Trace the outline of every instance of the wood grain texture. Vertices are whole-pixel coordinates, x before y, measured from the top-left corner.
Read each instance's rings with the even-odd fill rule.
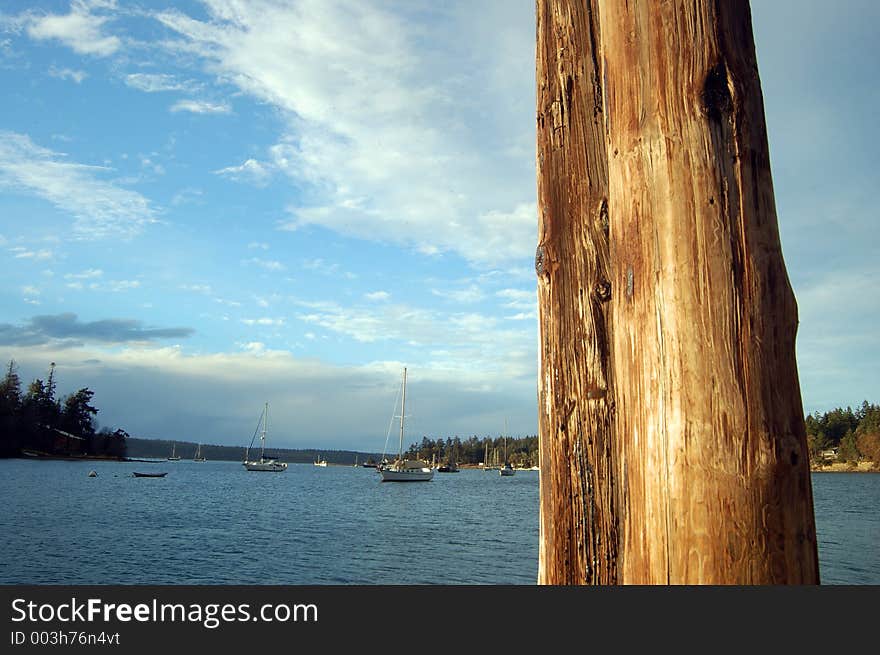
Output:
[[[541,369],[539,376],[539,426],[541,449],[541,535],[539,555],[539,582],[546,584],[610,584],[617,581],[617,527],[614,509],[614,484],[611,448],[614,406],[609,392],[611,371],[608,326],[610,294],[607,228],[607,162],[604,143],[597,26],[594,2],[540,0],[537,5],[537,147],[539,236],[536,264],[538,280]]]
[[[599,1],[604,72],[606,147],[608,155],[611,278],[613,286],[626,289],[612,297],[617,443],[616,460],[623,483],[620,519],[621,583],[765,584],[818,582],[818,564],[804,423],[795,356],[796,306],[784,265],[778,233],[762,98],[754,49],[749,6],[746,0]]]

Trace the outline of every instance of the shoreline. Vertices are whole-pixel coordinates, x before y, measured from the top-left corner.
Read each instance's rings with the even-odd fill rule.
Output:
[[[810,473],[880,473],[880,469],[876,468],[874,462],[866,461],[857,464],[843,463],[835,463],[824,465],[810,465]]]

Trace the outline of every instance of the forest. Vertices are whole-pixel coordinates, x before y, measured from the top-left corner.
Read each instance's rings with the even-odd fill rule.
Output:
[[[36,379],[23,391],[15,362],[10,360],[4,378],[0,384],[0,457],[16,457],[22,455],[45,457],[91,457],[115,459],[125,458],[127,433],[122,429],[112,430],[107,427],[97,432],[95,418],[99,410],[91,404],[95,392],[85,387],[63,398],[56,398],[55,364],[51,363],[46,380]]]
[[[856,464],[861,461],[871,461],[875,470],[880,468],[880,407],[865,400],[859,408],[854,411],[851,407],[839,408],[820,414],[818,411],[805,417],[807,437],[811,463],[818,464],[831,460],[838,462]]]

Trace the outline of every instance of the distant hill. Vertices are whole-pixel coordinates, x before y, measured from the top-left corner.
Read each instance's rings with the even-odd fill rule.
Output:
[[[352,465],[356,461],[361,464],[371,458],[375,461],[381,460],[381,454],[344,450],[297,449],[267,448],[267,453],[276,456],[289,463],[311,463],[321,458],[332,464]],[[198,444],[193,442],[128,437],[126,441],[128,458],[166,458],[171,455],[173,446],[177,455],[185,460],[194,458]],[[245,453],[245,447],[202,444],[201,453],[207,460],[243,461]],[[259,456],[258,447],[252,455]]]

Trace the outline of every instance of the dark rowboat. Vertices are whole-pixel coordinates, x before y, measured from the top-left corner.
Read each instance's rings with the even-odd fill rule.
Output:
[[[143,477],[156,478],[165,477],[167,474],[167,472],[153,473],[137,472],[133,472],[133,477]]]

